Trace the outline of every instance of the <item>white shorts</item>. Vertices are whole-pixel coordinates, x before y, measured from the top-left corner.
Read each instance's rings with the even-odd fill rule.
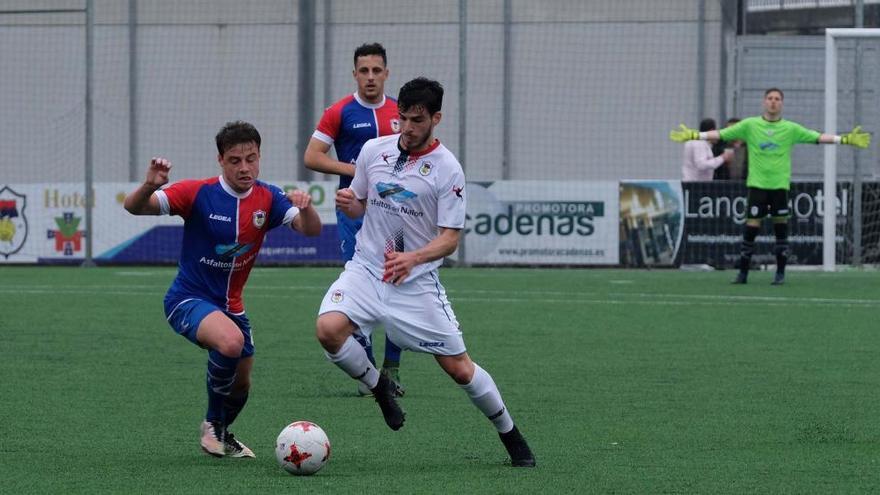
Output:
[[[318,315],[330,312],[341,312],[366,333],[379,324],[384,324],[387,337],[400,348],[420,352],[443,355],[457,355],[466,351],[461,331],[436,271],[429,272],[398,286],[380,281],[358,262],[348,261],[343,272],[328,290],[324,297]]]

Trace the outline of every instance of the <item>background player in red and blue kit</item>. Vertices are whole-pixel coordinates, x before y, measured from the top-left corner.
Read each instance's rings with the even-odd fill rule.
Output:
[[[348,188],[355,173],[355,163],[363,145],[369,139],[399,133],[398,109],[396,100],[384,94],[384,85],[388,75],[386,49],[379,43],[363,44],[355,50],[353,75],[357,85],[357,92],[341,99],[326,109],[305,151],[304,162],[307,168],[320,172],[339,176],[339,189]],[[362,224],[362,218],[351,219],[337,209],[336,213],[338,234],[343,262],[351,261],[355,251],[355,237]],[[397,395],[403,395],[404,389],[399,383],[399,368],[401,349],[386,337],[382,372],[388,375],[397,385]],[[369,332],[359,332],[354,336],[366,349],[369,360],[375,364]],[[331,146],[335,147],[336,161],[327,154]],[[371,392],[360,386],[359,393],[367,395]]]
[[[125,198],[124,207],[135,215],[173,214],[184,218],[184,233],[178,273],[165,297],[165,313],[169,323],[176,332],[208,351],[207,379],[208,409],[201,427],[201,445],[204,451],[215,456],[254,457],[253,452],[236,439],[227,429],[243,409],[248,397],[254,349],[250,325],[243,306],[241,294],[266,233],[277,226],[286,225],[308,236],[318,236],[321,230],[320,220],[307,193],[295,189],[287,195],[279,188],[257,180],[259,175],[261,137],[253,125],[243,122],[232,122],[223,127],[216,136],[221,176],[199,180],[184,180],[160,190],[169,181],[170,161],[153,157],[144,183]]]

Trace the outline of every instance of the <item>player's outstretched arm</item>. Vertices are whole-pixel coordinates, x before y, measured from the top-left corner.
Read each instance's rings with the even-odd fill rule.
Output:
[[[310,195],[304,191],[300,190],[292,190],[286,195],[292,204],[301,210],[291,223],[291,227],[296,230],[307,236],[316,236],[320,235],[322,226],[319,216],[312,203]]]
[[[365,212],[365,201],[357,199],[352,188],[344,188],[338,190],[336,194],[335,201],[336,207],[340,209],[347,217],[354,219],[361,218]]]
[[[355,172],[355,166],[352,164],[341,162],[333,159],[327,154],[331,146],[317,138],[311,138],[308,144],[303,158],[306,168],[322,173],[349,176],[353,177]]]
[[[155,157],[151,159],[144,183],[126,197],[124,201],[124,206],[126,210],[135,215],[157,215],[161,212],[158,198],[152,194],[161,187],[169,182],[169,174],[172,165],[169,160],[163,158]]]
[[[676,142],[684,142],[692,140],[704,140],[714,142],[719,140],[720,136],[717,130],[702,132],[689,128],[684,124],[680,124],[679,129],[672,130],[669,134],[669,139]]]
[[[862,131],[861,126],[856,126],[849,133],[839,136],[827,134],[821,134],[818,143],[829,144],[840,144],[849,145],[863,149],[870,147],[871,136],[869,133]]]

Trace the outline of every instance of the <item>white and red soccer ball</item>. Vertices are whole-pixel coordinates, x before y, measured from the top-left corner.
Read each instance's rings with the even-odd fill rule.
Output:
[[[329,440],[325,432],[317,425],[308,421],[296,421],[285,427],[277,437],[275,448],[276,459],[281,468],[294,475],[311,475],[320,470],[329,460],[331,449]]]

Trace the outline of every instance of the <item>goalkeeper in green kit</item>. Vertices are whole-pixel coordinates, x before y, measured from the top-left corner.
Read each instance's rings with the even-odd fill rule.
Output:
[[[764,115],[744,119],[735,125],[716,131],[699,132],[681,125],[679,130],[672,130],[669,135],[670,139],[677,142],[684,142],[690,140],[724,141],[741,140],[747,144],[749,168],[747,183],[748,193],[748,208],[738,273],[732,283],[747,284],[748,271],[755,248],[755,240],[760,230],[761,220],[769,215],[772,219],[776,241],[774,251],[777,261],[777,269],[772,285],[784,284],[788,247],[788,219],[790,215],[788,196],[791,174],[791,152],[793,145],[800,143],[829,144],[845,144],[866,149],[870,143],[870,135],[856,126],[850,133],[841,136],[821,133],[805,128],[799,124],[782,119],[784,93],[776,87],[765,91],[763,102]]]

